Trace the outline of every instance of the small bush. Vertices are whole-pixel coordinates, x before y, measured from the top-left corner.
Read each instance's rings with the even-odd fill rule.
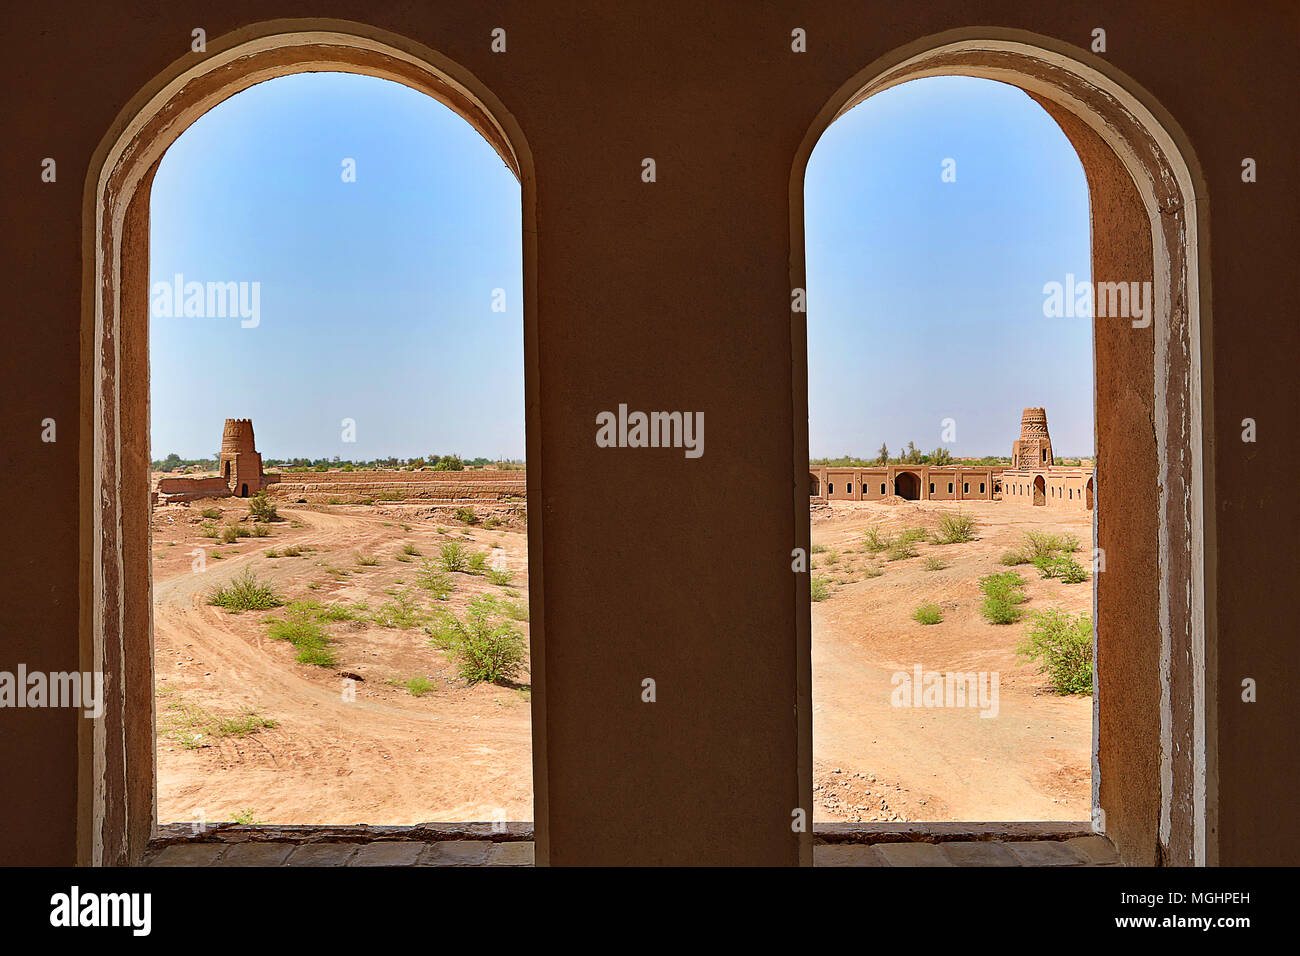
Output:
[[[267,609],[281,606],[285,603],[269,583],[258,582],[250,569],[237,576],[227,585],[216,588],[209,596],[209,604],[236,611]]]
[[[813,544],[811,547],[811,553],[816,554],[822,553],[827,550],[826,546],[821,544]]]
[[[413,543],[407,542],[402,545],[401,552],[402,554],[410,556],[419,556],[420,552]]]
[[[923,625],[931,625],[941,623],[943,619],[943,614],[938,604],[926,603],[915,609],[912,616],[914,620]]]
[[[271,522],[278,519],[277,508],[270,500],[266,491],[258,491],[249,501],[249,510],[254,519],[260,522]]]
[[[826,599],[830,593],[830,581],[827,577],[820,575],[813,575],[811,579],[811,600],[814,602],[820,602]]]
[[[434,690],[434,684],[423,677],[413,677],[405,682],[405,686],[410,696],[419,697]]]
[[[358,620],[359,616],[357,609],[340,604],[332,604],[320,609],[317,615],[319,619],[333,622]]]
[[[218,718],[216,726],[216,732],[218,736],[248,736],[255,733],[264,728],[273,728],[277,727],[277,721],[259,715],[251,709],[245,709],[233,717]]]
[[[1004,625],[1014,623],[1020,619],[1022,612],[1020,608],[1003,596],[987,595],[982,605],[981,612],[991,624]]]
[[[893,544],[893,540],[891,536],[881,534],[878,528],[873,527],[864,532],[864,546],[867,551],[873,554],[877,554],[887,549]]]
[[[214,524],[205,524],[201,526],[200,531],[201,536],[209,538],[218,538],[221,533],[220,528]]]
[[[1089,575],[1087,570],[1078,562],[1069,558],[1064,558],[1058,576],[1061,581],[1066,584],[1082,583],[1088,579]]]
[[[454,573],[467,571],[469,558],[466,548],[461,542],[453,540],[445,543],[440,546],[439,552],[443,570]]]
[[[471,684],[483,681],[499,683],[513,679],[523,669],[526,647],[522,633],[511,623],[497,618],[495,602],[479,600],[471,603],[463,620],[450,612],[444,612],[433,626],[426,629],[431,636],[431,644],[447,651],[455,660],[459,676]]]
[[[302,555],[303,551],[299,546],[293,545],[286,547],[283,551],[283,555],[287,557],[298,557]]]
[[[454,515],[458,520],[467,525],[474,525],[478,523],[479,517],[473,508],[464,507],[455,509]]]
[[[916,557],[918,553],[913,543],[900,537],[891,544],[886,551],[886,559],[891,562]]]
[[[510,585],[514,573],[504,567],[499,569],[490,569],[487,574],[488,581],[494,585],[505,587]]]
[[[417,582],[418,586],[428,591],[438,600],[446,600],[455,586],[450,577],[426,558],[417,572]]]
[[[1018,605],[1027,600],[1024,591],[1025,581],[1021,575],[1013,571],[1009,571],[986,576],[980,579],[980,588],[986,596],[980,611],[990,623],[1002,625],[1013,623],[1020,619],[1022,612]]]
[[[224,544],[228,544],[235,543],[241,535],[239,526],[232,524],[228,524],[221,530],[219,538],[220,542]]]
[[[1018,549],[1015,549],[1004,552],[1001,556],[999,560],[1002,565],[1007,566],[1016,566],[1031,563],[1032,559],[1025,551]]]
[[[483,575],[487,573],[488,569],[487,563],[488,555],[484,552],[473,552],[468,556],[467,569],[468,573],[475,575]]]
[[[205,508],[200,513],[203,518],[215,520],[220,520],[222,517],[222,512],[216,508]]]
[[[366,555],[357,554],[355,559],[358,566],[365,567],[371,567],[376,566],[380,563],[378,557]]]
[[[935,542],[940,544],[959,543],[969,542],[975,539],[976,522],[972,516],[964,512],[939,514],[938,522],[939,526],[934,538]]]
[[[1088,614],[1073,615],[1058,608],[1034,612],[1027,634],[1018,649],[1018,654],[1039,664],[1039,673],[1047,675],[1054,690],[1062,694],[1090,694],[1092,690],[1092,623]]]
[[[1023,593],[1026,582],[1018,572],[1010,571],[988,575],[980,579],[979,584],[980,589],[988,596],[1001,596],[1006,597],[1013,603],[1021,603],[1026,599]]]
[[[269,528],[262,524],[255,524],[250,528],[251,536],[260,538],[269,536],[271,532]]]
[[[923,566],[926,571],[937,571],[942,570],[948,567],[948,563],[939,558],[931,557],[926,559]]]
[[[406,630],[419,626],[426,620],[426,614],[420,607],[414,594],[407,589],[392,594],[392,599],[379,607],[375,613],[373,620],[379,626]]]
[[[268,628],[268,636],[273,639],[286,641],[292,644],[297,652],[295,659],[301,663],[324,667],[333,667],[337,663],[334,653],[327,648],[330,642],[329,635],[313,617],[314,602],[298,602],[290,608],[286,618],[271,621]]]

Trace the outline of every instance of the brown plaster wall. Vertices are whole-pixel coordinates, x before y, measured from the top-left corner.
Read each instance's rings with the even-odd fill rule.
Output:
[[[1159,793],[1150,783],[1159,778],[1160,744],[1158,735],[1133,729],[1159,727],[1159,617],[1152,569],[1157,567],[1158,486],[1153,402],[1155,327],[1135,329],[1127,318],[1094,319],[1097,482],[1101,492],[1097,499],[1096,544],[1106,555],[1105,571],[1096,576],[1097,661],[1100,802],[1107,815],[1106,829],[1127,863],[1151,865],[1159,861],[1155,839],[1159,815]],[[1087,173],[1092,221],[1093,277],[1095,282],[1153,276],[1151,235],[1143,205],[1130,177],[1111,150],[1077,118],[1051,103],[1043,103],[1078,150]],[[1033,476],[1009,479],[1025,487],[1022,503],[1033,501]],[[1122,614],[1105,614],[1107,608],[1123,609]]]
[[[213,37],[269,17],[352,16],[419,41],[465,66],[506,104],[525,133],[537,168],[539,423],[529,454],[546,518],[544,604],[546,746],[548,791],[538,796],[552,863],[797,863],[802,845],[788,824],[805,791],[797,779],[795,603],[787,556],[808,520],[797,513],[807,435],[792,419],[791,384],[803,374],[790,329],[788,186],[792,159],[813,119],[846,79],[889,50],[949,28],[990,24],[1024,29],[1085,47],[1094,25],[1108,29],[1107,61],[1142,83],[1184,128],[1214,199],[1214,307],[1211,482],[1218,494],[1212,537],[1218,628],[1220,860],[1225,863],[1293,863],[1300,854],[1300,820],[1284,813],[1298,785],[1292,690],[1300,681],[1293,642],[1276,624],[1291,618],[1295,553],[1288,458],[1300,443],[1291,409],[1297,336],[1285,289],[1296,258],[1297,201],[1288,165],[1296,152],[1295,6],[1101,0],[1086,7],[1030,2],[714,4],[661,0],[613,4],[439,2],[173,2],[127,13],[97,2],[45,3],[8,11],[4,71],[10,109],[0,166],[7,184],[1,254],[10,294],[3,361],[6,481],[27,496],[10,517],[23,553],[9,565],[0,668],[76,669],[83,523],[79,378],[82,271],[82,190],[91,154],[127,100],[186,51],[196,24]],[[0,712],[0,862],[70,863],[77,858],[78,718],[68,711]],[[1149,343],[1125,327],[1096,395],[1118,412],[1098,439],[1098,508],[1133,511],[1106,546],[1109,567],[1099,582],[1153,636],[1155,611],[1140,583],[1151,576],[1152,461],[1108,461],[1106,450],[1141,432],[1150,441]],[[634,408],[699,408],[709,420],[707,454],[694,462],[668,451],[596,449],[593,415],[622,401]],[[1121,810],[1116,840],[1150,856],[1154,742],[1140,737],[1102,773],[1103,794]],[[1101,732],[1122,738],[1126,716],[1149,717],[1156,693],[1150,644],[1117,646],[1103,635],[1102,666],[1128,673]],[[1122,269],[1147,263],[1135,235],[1094,235],[1095,256]],[[1238,703],[1238,683],[1247,675],[1260,681],[1259,703]],[[1240,183],[1242,156],[1259,160],[1260,182]],[[1239,421],[1257,417],[1260,443],[1242,444]],[[510,52],[491,54],[489,31],[505,26]],[[58,159],[58,183],[38,181],[43,156]],[[792,27],[807,29],[809,53],[790,53]],[[658,159],[658,183],[640,182],[642,157]],[[659,703],[640,703],[642,678],[656,678]],[[58,443],[38,441],[44,417],[57,419]],[[137,610],[125,621],[130,642],[145,640]],[[1116,183],[1116,214],[1133,206]]]

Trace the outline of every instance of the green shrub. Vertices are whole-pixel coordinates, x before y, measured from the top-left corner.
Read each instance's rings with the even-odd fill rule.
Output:
[[[270,531],[264,524],[254,524],[250,529],[252,537],[266,537],[270,535]]]
[[[419,697],[434,690],[435,685],[423,677],[413,677],[405,682],[405,686],[408,692],[412,696]]]
[[[827,577],[820,575],[813,575],[810,582],[811,588],[811,600],[814,602],[820,602],[826,599],[830,593],[830,581]]]
[[[490,569],[487,574],[489,582],[495,585],[504,587],[510,584],[514,573],[504,567],[499,569]]]
[[[916,557],[918,553],[912,541],[903,539],[901,536],[891,544],[886,551],[886,559],[891,562]]]
[[[450,577],[429,560],[424,559],[416,576],[418,586],[428,591],[438,600],[446,600],[454,588],[454,584]]]
[[[380,563],[378,558],[373,556],[357,554],[355,559],[358,566],[367,567],[377,566]]]
[[[401,553],[410,556],[419,556],[420,552],[412,542],[405,542],[401,548]]]
[[[447,651],[455,661],[459,676],[471,684],[483,681],[497,683],[511,680],[522,670],[527,648],[522,634],[511,622],[497,618],[495,602],[480,600],[470,603],[463,620],[450,612],[443,612],[433,626],[426,629],[431,636],[430,643]]]
[[[1089,576],[1088,571],[1078,562],[1070,558],[1063,558],[1061,567],[1058,576],[1063,583],[1070,584],[1081,583],[1087,580]]]
[[[1058,608],[1034,612],[1027,633],[1018,649],[1018,654],[1039,664],[1039,674],[1047,674],[1053,689],[1062,694],[1090,694],[1092,690],[1092,623],[1088,614],[1073,615]]]
[[[278,516],[276,507],[270,500],[266,491],[258,491],[249,501],[249,510],[254,519],[261,522],[271,522],[277,520]]]
[[[270,621],[267,634],[271,639],[287,641],[292,644],[297,652],[295,658],[298,662],[323,667],[333,667],[336,663],[335,655],[329,649],[330,639],[328,633],[313,617],[313,602],[298,602],[289,609],[286,618]]]
[[[1012,603],[1019,604],[1025,600],[1024,590],[1026,582],[1020,574],[1014,571],[1008,571],[988,575],[979,579],[979,588],[988,596],[999,596],[1006,597]]]
[[[914,620],[923,625],[931,625],[941,623],[943,619],[943,615],[940,608],[937,604],[927,603],[916,608],[912,616]]]
[[[269,583],[258,582],[250,569],[246,569],[242,574],[238,575],[227,585],[217,587],[209,596],[209,604],[237,611],[267,609],[281,606],[285,603]]]
[[[476,575],[484,575],[488,569],[487,565],[488,555],[484,552],[474,552],[468,555],[467,570],[469,574]]]
[[[221,533],[220,528],[215,524],[208,523],[201,525],[200,530],[201,536],[209,538],[218,538]]]
[[[1032,559],[1027,553],[1019,549],[1015,549],[1004,552],[1001,556],[999,560],[1002,565],[1007,566],[1016,566],[1031,563]]]
[[[455,509],[454,515],[458,520],[467,525],[472,525],[477,524],[479,517],[473,508],[464,507]]]
[[[990,595],[985,597],[980,611],[990,623],[1001,625],[1014,623],[1019,620],[1022,614],[1021,609],[1004,596]]]
[[[218,520],[222,519],[222,512],[216,508],[206,508],[200,512],[202,517],[207,519]]]
[[[926,559],[923,566],[926,571],[937,571],[942,570],[948,567],[948,563],[939,558],[931,557]]]
[[[331,604],[320,609],[317,613],[318,619],[333,622],[358,620],[360,616],[357,607],[350,607],[340,604]]]
[[[810,549],[812,554],[817,554],[825,552],[827,549],[825,545],[819,544],[813,544]]]
[[[934,537],[935,542],[940,544],[961,543],[972,541],[975,537],[976,523],[972,515],[963,512],[940,514],[938,520],[939,527]]]
[[[232,524],[228,524],[221,529],[219,540],[222,544],[227,544],[235,543],[241,536],[239,526]]]
[[[868,529],[864,534],[864,547],[869,553],[877,554],[887,549],[893,544],[893,540],[891,536],[881,534],[878,528],[873,527]]]
[[[990,623],[1002,625],[1017,622],[1023,613],[1018,606],[1027,599],[1024,593],[1025,581],[1021,575],[1013,570],[985,576],[979,580],[980,588],[986,596],[980,611]]]
[[[465,572],[468,567],[468,553],[463,543],[453,540],[440,545],[440,559],[444,570],[448,572]]]
[[[427,615],[420,607],[414,594],[407,589],[393,593],[391,600],[380,606],[375,613],[373,620],[379,626],[406,630],[419,626],[425,621]]]
[[[275,728],[278,722],[273,719],[266,718],[259,715],[251,709],[246,708],[236,715],[217,719],[216,728],[217,735],[222,737],[231,736],[248,736],[255,733],[264,728]]]

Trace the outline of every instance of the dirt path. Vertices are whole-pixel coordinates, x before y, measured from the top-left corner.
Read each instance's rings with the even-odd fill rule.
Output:
[[[162,822],[229,819],[242,811],[266,823],[415,823],[425,821],[532,819],[529,707],[526,691],[491,685],[465,686],[423,631],[342,624],[331,627],[338,667],[322,668],[296,663],[291,646],[268,638],[263,620],[277,612],[229,613],[205,604],[210,589],[248,567],[291,599],[310,598],[324,603],[366,601],[374,608],[388,599],[387,591],[410,584],[418,561],[398,562],[401,544],[411,541],[424,556],[435,554],[439,542],[456,536],[478,551],[495,542],[508,566],[517,571],[514,591],[526,603],[523,533],[445,528],[447,535],[409,521],[410,531],[402,530],[399,518],[359,507],[317,511],[281,511],[302,528],[277,522],[273,538],[243,539],[233,548],[194,538],[198,530],[188,519],[159,523],[155,536],[155,642],[159,724],[159,818]],[[196,730],[210,729],[207,717],[230,717],[247,711],[276,722],[244,737],[208,733],[197,748],[184,746],[168,729],[196,712],[205,715]],[[478,577],[456,575],[458,587],[447,605],[460,612],[476,594],[501,591]],[[270,559],[265,551],[296,544],[316,547],[304,557]],[[425,676],[436,686],[433,692],[413,698],[399,682]],[[205,571],[190,571],[190,550],[208,545]],[[343,672],[359,675],[354,700],[345,698]],[[361,568],[355,555],[379,556],[379,566]]]
[[[815,783],[818,787],[815,820],[1087,820],[1090,797],[1091,701],[1087,696],[1062,697],[1051,692],[1044,678],[1014,654],[1025,624],[998,626],[986,623],[979,614],[978,577],[1001,568],[997,556],[1019,542],[1021,532],[1035,527],[1090,540],[1090,515],[989,503],[962,505],[980,522],[979,540],[958,545],[920,545],[918,557],[887,563],[853,550],[868,526],[889,530],[932,523],[936,512],[954,507],[926,502],[897,506],[864,504],[837,508],[814,519],[813,540],[826,546],[819,572],[850,580],[813,608],[814,738]],[[918,663],[926,672],[998,672],[997,715],[982,718],[978,707],[898,707],[890,705],[895,672],[912,673]],[[1031,566],[1018,568],[1028,582],[1026,608],[1061,607],[1076,612],[1091,608],[1091,585],[1042,580]],[[944,622],[926,627],[910,619],[913,609],[924,602],[938,603],[944,610]],[[934,556],[949,564],[943,570],[926,571],[924,561]],[[867,567],[884,571],[878,577],[863,576]]]
[[[412,584],[420,561],[450,539],[498,555],[515,574],[509,588],[493,587],[483,576],[455,575],[457,587],[446,604],[422,596],[422,611],[448,606],[458,614],[481,593],[527,603],[526,532],[438,525],[399,505],[285,508],[270,537],[221,545],[201,536],[199,509],[168,506],[155,512],[155,657],[159,727],[159,819],[163,822],[230,819],[237,814],[265,823],[329,824],[532,819],[533,811],[527,689],[464,683],[423,631],[341,622],[329,626],[339,664],[327,669],[298,663],[289,644],[268,638],[265,620],[282,612],[227,613],[205,603],[211,590],[247,569],[291,599],[378,606]],[[815,820],[1086,820],[1089,808],[1091,701],[1052,694],[1043,678],[1014,655],[1025,625],[991,626],[980,618],[977,582],[1029,528],[1090,537],[1089,514],[987,503],[963,504],[980,521],[979,540],[960,545],[919,545],[917,557],[890,563],[860,550],[863,531],[932,524],[942,504],[839,503],[813,517],[816,573],[834,580],[831,596],[813,606]],[[982,718],[977,707],[908,708],[891,706],[892,676],[920,664],[925,671],[998,672],[997,717]],[[1085,612],[1091,606],[1091,584],[1064,585],[1024,567],[1030,609],[1054,606]],[[243,736],[214,733],[214,720],[251,714],[275,723]],[[943,623],[925,627],[910,620],[914,607],[929,600],[944,608]],[[416,698],[403,685],[413,677],[426,678],[435,689]],[[222,502],[222,523],[243,514],[244,504]],[[300,557],[268,557],[293,546],[306,549]],[[362,678],[347,700],[344,673]],[[195,548],[204,548],[205,568],[192,571]],[[948,566],[925,571],[925,559],[938,557]],[[420,553],[409,561],[401,549],[407,543]]]

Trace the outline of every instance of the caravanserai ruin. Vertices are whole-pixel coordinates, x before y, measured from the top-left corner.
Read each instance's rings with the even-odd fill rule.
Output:
[[[810,469],[810,496],[814,501],[903,499],[908,500],[999,500],[1039,506],[1092,509],[1094,504],[1094,467],[1090,464],[1075,466],[1055,466],[1045,408],[1032,407],[1023,409],[1020,433],[1012,446],[1011,467],[947,463],[940,465],[904,464],[852,467],[819,466]]]

